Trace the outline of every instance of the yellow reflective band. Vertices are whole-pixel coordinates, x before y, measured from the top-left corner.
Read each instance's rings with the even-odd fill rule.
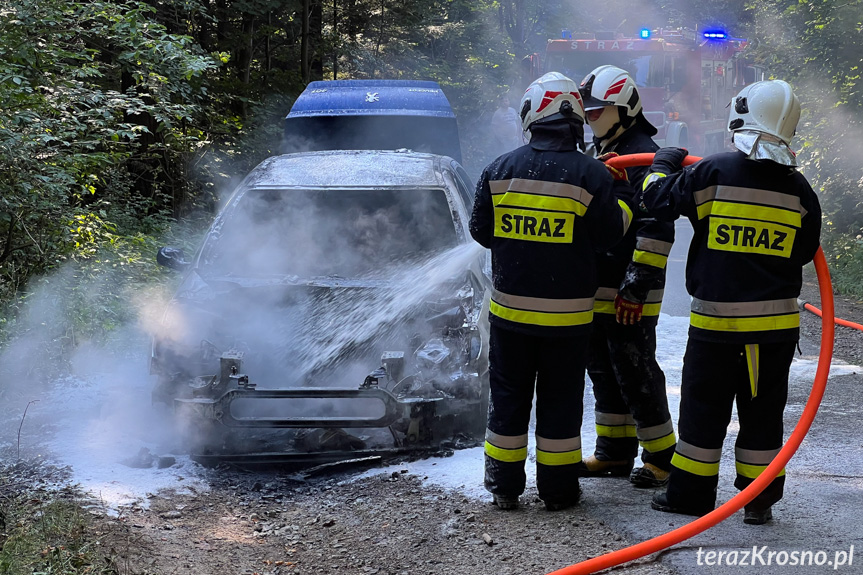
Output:
[[[676,467],[692,474],[707,477],[714,476],[719,474],[719,462],[711,463],[706,463],[691,459],[682,455],[678,452],[675,452],[672,458],[671,464]]]
[[[613,426],[596,424],[596,429],[597,435],[601,437],[612,438],[637,438],[636,425],[623,425]]]
[[[651,316],[659,316],[661,309],[661,303],[657,303],[655,304],[645,304],[643,307],[642,313],[644,317]]]
[[[653,253],[639,250],[634,250],[632,260],[634,262],[648,265],[662,269],[666,267],[668,258],[669,257]]]
[[[492,196],[494,206],[521,208],[540,210],[564,212],[569,212],[582,216],[587,212],[587,207],[573,198],[546,196],[509,191],[504,194]]]
[[[694,327],[707,330],[717,331],[740,332],[768,331],[799,328],[800,321],[799,313],[760,317],[713,317],[701,315],[695,312],[690,313],[690,324]]]
[[[742,218],[752,220],[758,220],[800,228],[802,219],[799,211],[792,211],[779,208],[750,204],[713,200],[698,206],[697,211],[699,220],[709,216],[726,216],[734,218]]]
[[[754,398],[757,396],[758,387],[759,365],[759,344],[750,344],[745,346],[746,357],[750,381],[751,393],[751,397]]]
[[[594,313],[610,315],[615,315],[616,313],[613,301],[606,301],[596,300],[594,306]],[[646,317],[649,316],[659,316],[661,309],[661,303],[657,303],[655,304],[645,304],[643,307],[642,315]]]
[[[576,464],[582,461],[582,456],[581,449],[563,452],[549,452],[536,449],[536,460],[538,464],[550,466],[559,466],[563,465]]]
[[[709,225],[708,248],[720,251],[769,255],[790,258],[797,230],[792,227],[766,222],[710,217]]]
[[[596,300],[594,304],[594,311],[595,313],[615,315],[616,311],[615,310],[613,301],[604,301]]]
[[[514,208],[497,207],[494,209],[495,219],[494,236],[499,237],[547,243],[572,243],[575,214],[558,212],[545,212]]]
[[[497,317],[518,323],[533,325],[560,327],[582,325],[586,325],[591,323],[593,318],[593,310],[579,312],[565,313],[552,313],[512,309],[501,305],[494,301],[490,301],[490,312]]]
[[[767,465],[757,465],[747,464],[739,462],[736,462],[736,473],[746,478],[755,479],[767,468]],[[776,477],[781,477],[786,474],[784,467]]]
[[[661,438],[650,440],[645,440],[639,442],[642,447],[649,452],[654,453],[670,448],[676,444],[676,438],[673,432]]]
[[[696,205],[700,205],[713,200],[764,205],[799,212],[802,216],[806,216],[806,211],[801,205],[799,197],[784,193],[752,188],[719,185],[715,185],[693,193]]]
[[[667,177],[666,174],[661,173],[657,172],[653,172],[646,177],[643,182],[642,190],[646,190],[648,186],[659,179]]]
[[[622,200],[618,199],[618,203],[624,213],[623,218],[623,223],[624,233],[626,233],[632,220],[632,212],[628,205]]]
[[[527,458],[527,446],[516,449],[504,449],[493,445],[487,441],[485,443],[485,454],[493,459],[504,462],[514,462],[525,461]]]
[[[593,196],[583,188],[567,183],[516,178],[508,180],[490,180],[489,184],[492,195],[499,195],[504,194],[511,190],[517,193],[526,193],[547,196],[572,198],[587,206],[591,203]]]

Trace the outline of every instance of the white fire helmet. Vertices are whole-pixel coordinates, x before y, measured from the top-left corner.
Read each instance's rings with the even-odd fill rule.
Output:
[[[753,83],[743,88],[732,101],[728,129],[732,134],[739,131],[753,131],[771,135],[789,145],[795,133],[800,114],[800,104],[789,84],[781,80],[768,80]]]
[[[549,121],[555,119],[567,118],[574,119],[580,123],[584,123],[585,115],[581,97],[576,82],[558,72],[548,72],[530,84],[522,97],[519,113],[524,131],[528,131],[531,125],[542,120]]]
[[[586,111],[609,106],[618,106],[624,109],[625,115],[634,119],[642,110],[642,104],[634,80],[625,70],[611,65],[604,65],[596,68],[583,79],[580,85],[580,90]]]

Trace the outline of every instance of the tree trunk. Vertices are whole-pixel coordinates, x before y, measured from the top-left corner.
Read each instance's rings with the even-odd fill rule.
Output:
[[[310,10],[311,0],[303,0],[302,9],[302,16],[301,20],[302,24],[301,41],[301,75],[303,82],[307,84],[310,80],[310,68],[309,55],[310,51],[309,47],[310,41]]]
[[[255,26],[255,18],[251,15],[247,14],[243,16],[240,47],[237,52],[237,64],[236,62],[238,76],[244,87],[244,92],[248,94],[250,81],[254,34]],[[245,118],[248,112],[246,100],[244,98],[239,104],[236,111],[241,117]]]
[[[312,0],[310,8],[309,28],[310,34],[310,80],[323,80],[323,8],[322,4],[323,0]]]
[[[332,21],[333,33],[333,80],[337,80],[338,74],[339,45],[338,34],[338,0],[333,0],[333,17]]]

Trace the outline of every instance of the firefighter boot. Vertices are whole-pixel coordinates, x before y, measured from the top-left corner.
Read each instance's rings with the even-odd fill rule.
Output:
[[[662,469],[650,463],[645,463],[643,467],[633,469],[628,480],[636,487],[643,488],[648,488],[661,487],[667,484],[670,472]]]
[[[762,525],[773,519],[771,506],[764,510],[753,510],[745,509],[744,518],[744,523],[751,525]]]
[[[577,483],[571,496],[563,500],[544,500],[544,504],[547,511],[558,511],[570,508],[578,504],[579,503],[581,492],[580,487]]]
[[[703,516],[713,510],[713,507],[696,508],[696,507],[677,506],[669,501],[666,492],[664,492],[655,494],[652,500],[651,507],[655,510],[672,513],[697,516]]]
[[[502,495],[498,494],[493,494],[493,504],[498,507],[502,510],[513,510],[518,509],[519,505],[519,497],[517,496]]]
[[[627,460],[607,461],[598,459],[595,455],[591,455],[582,461],[579,466],[579,477],[625,477],[629,476],[635,461],[631,459]]]

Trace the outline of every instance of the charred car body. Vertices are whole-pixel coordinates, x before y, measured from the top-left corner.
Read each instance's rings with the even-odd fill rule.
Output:
[[[339,150],[287,154],[267,159],[244,179],[211,227],[201,248],[189,263],[176,248],[160,249],[159,262],[187,272],[152,345],[151,372],[157,376],[153,400],[173,405],[198,458],[302,461],[354,457],[364,453],[438,448],[441,441],[455,437],[482,438],[487,406],[487,308],[489,286],[487,254],[471,242],[467,227],[472,194],[458,163],[448,156],[406,151]]]

